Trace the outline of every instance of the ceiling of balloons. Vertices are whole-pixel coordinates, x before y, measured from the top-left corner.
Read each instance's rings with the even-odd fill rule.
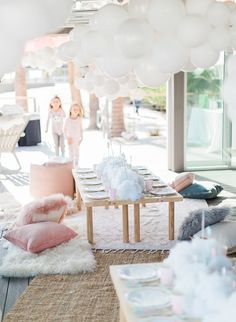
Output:
[[[24,25],[22,33],[24,39],[32,38],[49,32],[60,26],[73,26],[68,39],[58,46],[47,46],[35,52],[27,53],[23,59],[23,66],[44,69],[51,72],[67,62],[72,61],[81,68],[82,77],[77,82],[77,86],[95,94],[99,97],[106,96],[112,99],[122,96],[128,96],[132,92],[137,94],[141,86],[156,87],[166,82],[176,72],[193,70],[198,67],[203,68],[209,68],[217,62],[220,52],[224,50],[231,51],[236,50],[236,4],[230,1],[224,2],[213,0],[132,0],[128,1],[116,0],[110,1],[76,0],[40,0],[22,0],[25,12],[20,18],[15,15],[11,20],[17,20],[15,24],[9,24],[8,34],[15,30],[15,25]],[[28,17],[29,9],[29,2],[35,8],[37,2],[37,16]],[[0,74],[9,70],[11,66],[5,66],[0,69]],[[18,36],[19,51],[23,50],[23,44]],[[12,5],[16,5],[17,0],[11,0]],[[0,8],[2,19],[5,15]],[[18,54],[12,54],[14,59]],[[7,45],[10,39],[6,38]]]

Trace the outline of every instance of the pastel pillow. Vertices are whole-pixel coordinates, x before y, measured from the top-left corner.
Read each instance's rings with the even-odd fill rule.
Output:
[[[169,185],[176,190],[178,192],[185,188],[189,186],[193,183],[195,176],[193,173],[189,172],[184,172],[186,173],[182,173],[176,176],[175,180]]]
[[[201,230],[202,226],[202,217],[204,212],[204,227],[206,227],[212,225],[225,219],[226,216],[230,214],[230,209],[232,208],[226,207],[209,207],[204,209],[200,209],[190,212],[189,216],[186,218],[182,224],[179,229],[178,238],[180,240],[188,240],[199,231]]]
[[[66,214],[67,210],[67,203],[63,194],[56,194],[50,196],[41,198],[27,204],[22,208],[20,213],[17,218],[16,223],[15,221],[16,226],[21,226],[39,222],[55,222],[60,223],[64,218]]]
[[[60,163],[50,162],[42,165],[31,164],[30,171],[30,192],[32,196],[36,198],[38,197],[42,197],[57,193],[61,193],[73,197],[74,191],[74,182],[72,172],[73,164],[72,162]]]
[[[10,242],[26,251],[32,252],[33,253],[37,253],[46,249],[51,248],[69,240],[77,236],[77,233],[73,230],[65,225],[51,222],[45,222],[39,223],[31,224],[14,229],[10,231],[3,236],[6,239]]]
[[[203,232],[204,238],[208,236],[209,234],[209,238],[217,239],[216,240],[227,248],[227,255],[232,254],[236,252],[236,222],[232,221],[222,221],[211,226],[210,231],[210,236],[208,231],[205,228]],[[202,231],[199,231],[198,233],[193,236],[198,238],[202,236]]]
[[[224,188],[220,185],[216,183],[208,181],[195,181],[192,185],[178,192],[185,198],[200,199],[212,199],[216,197],[223,189]]]

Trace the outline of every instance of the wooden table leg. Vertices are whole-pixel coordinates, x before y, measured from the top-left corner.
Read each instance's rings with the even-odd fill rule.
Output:
[[[126,322],[127,321],[121,308],[120,306],[119,313],[119,321],[122,322]]]
[[[89,243],[93,244],[93,211],[92,207],[86,207],[87,219],[87,238],[89,242]]]
[[[129,241],[129,229],[128,212],[128,205],[122,205],[123,224],[123,241],[124,243],[128,243]]]
[[[174,215],[174,202],[169,202],[169,226],[168,224],[169,232],[169,240],[174,240],[174,218],[175,220]]]
[[[140,205],[138,204],[134,204],[134,236],[135,242],[140,242]]]
[[[81,209],[81,205],[82,201],[80,193],[78,188],[76,186],[76,205],[79,212]]]

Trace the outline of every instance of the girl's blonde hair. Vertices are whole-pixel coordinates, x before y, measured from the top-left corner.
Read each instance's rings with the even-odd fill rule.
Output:
[[[62,108],[62,105],[61,100],[59,96],[55,95],[51,100],[49,105],[49,109],[52,109],[53,107],[52,102],[54,99],[58,99],[60,103],[59,109],[60,108]]]
[[[79,110],[78,115],[79,117],[83,117],[84,113],[84,110],[82,105],[77,102],[73,102],[75,103],[72,103],[70,108],[69,115],[70,117],[71,115],[71,111],[73,107],[74,106],[78,106]]]

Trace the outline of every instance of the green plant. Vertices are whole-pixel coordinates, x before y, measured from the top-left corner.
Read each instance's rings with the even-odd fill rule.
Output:
[[[165,84],[155,89],[146,87],[144,88],[143,89],[145,93],[145,96],[143,100],[142,100],[143,102],[149,104],[147,105],[155,106],[161,110],[165,110],[166,108],[166,86]]]

